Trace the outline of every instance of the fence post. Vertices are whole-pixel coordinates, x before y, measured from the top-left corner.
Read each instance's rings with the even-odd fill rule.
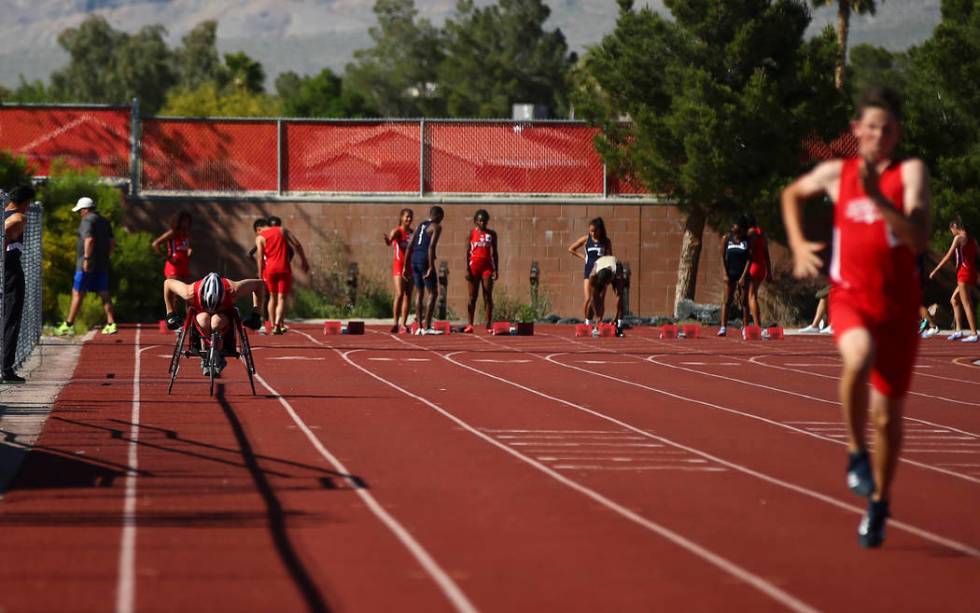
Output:
[[[134,197],[138,196],[140,188],[140,178],[141,154],[140,156],[141,130],[140,106],[138,97],[133,97],[131,104],[131,123],[130,146],[131,150],[130,155],[130,196]]]
[[[623,315],[624,317],[632,315],[630,308],[630,294],[631,270],[628,263],[623,262]]]
[[[5,231],[0,231],[0,365],[4,364],[4,352],[5,346],[4,339],[6,326],[5,313],[5,290],[6,286],[5,271],[6,244]],[[4,190],[0,189],[0,210],[4,210],[8,202],[8,196]]]
[[[530,299],[532,308],[537,312],[539,301],[539,291],[540,269],[537,261],[532,261],[530,269]]]
[[[420,121],[420,130],[419,134],[420,138],[419,161],[419,196],[420,198],[424,197],[425,189],[425,120],[423,117]]]
[[[277,121],[277,194],[282,197],[284,190],[283,161],[284,140],[283,138],[284,132],[284,125],[283,121],[280,117]]]
[[[603,192],[602,196],[604,199],[608,197],[608,166],[604,161],[603,166],[603,174],[602,178],[603,188]]]
[[[448,309],[447,305],[448,295],[448,279],[449,269],[447,261],[444,260],[440,262],[438,273],[438,293],[437,318],[443,320],[447,318]]]

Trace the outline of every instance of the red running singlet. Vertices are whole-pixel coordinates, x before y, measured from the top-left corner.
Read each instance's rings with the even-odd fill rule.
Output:
[[[271,227],[262,231],[261,235],[265,240],[264,254],[265,262],[264,270],[263,274],[267,274],[287,272],[291,270],[288,260],[287,253],[287,243],[284,235],[280,227]]]
[[[969,285],[977,285],[978,273],[976,265],[977,251],[977,243],[974,237],[967,235],[965,243],[955,249],[957,278],[957,282]]]

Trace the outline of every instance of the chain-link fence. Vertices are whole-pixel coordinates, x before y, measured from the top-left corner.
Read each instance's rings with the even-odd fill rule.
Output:
[[[27,222],[21,241],[23,245],[21,261],[25,279],[25,295],[20,327],[13,368],[19,368],[31,354],[40,339],[42,327],[42,245],[43,209],[41,203],[35,202],[28,207]],[[0,283],[0,322],[5,321],[6,283]],[[4,233],[0,231],[0,254],[6,255],[7,247]],[[4,264],[6,257],[1,257],[0,262],[0,280],[5,280],[7,273]],[[1,209],[7,205],[7,195],[0,191]],[[3,343],[0,343],[0,364],[3,360]]]

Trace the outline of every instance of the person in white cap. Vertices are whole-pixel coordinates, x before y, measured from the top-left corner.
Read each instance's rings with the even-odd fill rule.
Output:
[[[55,331],[55,335],[71,335],[75,334],[74,323],[79,308],[86,292],[96,292],[101,296],[107,320],[107,324],[102,329],[102,334],[115,334],[117,331],[109,287],[109,263],[115,244],[111,223],[97,213],[93,199],[89,197],[81,197],[71,211],[81,215],[78,233],[76,268],[73,284],[72,297],[68,317]]]

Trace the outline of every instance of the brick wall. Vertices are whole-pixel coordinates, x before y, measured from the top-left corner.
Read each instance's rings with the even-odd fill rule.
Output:
[[[487,208],[500,239],[501,275],[497,286],[521,301],[529,301],[531,261],[537,261],[541,272],[541,293],[550,299],[553,311],[561,315],[581,317],[583,262],[567,253],[567,246],[586,233],[589,218],[603,216],[617,256],[632,268],[631,311],[644,316],[672,313],[678,258],[684,219],[683,214],[671,205],[498,204],[442,204],[447,213],[437,256],[449,264],[449,306],[458,314],[465,314],[466,286],[463,275],[466,242],[476,208]],[[383,244],[381,235],[397,225],[400,204],[363,203],[365,204],[257,202],[180,202],[149,199],[128,203],[126,225],[132,229],[161,233],[174,212],[185,209],[194,215],[192,272],[199,276],[212,269],[236,278],[254,274],[254,266],[245,253],[255,243],[251,224],[257,216],[278,215],[305,247],[314,266],[325,266],[339,243],[351,261],[357,262],[362,276],[391,284],[391,249]],[[698,302],[719,302],[721,286],[717,235],[708,229],[698,277]],[[415,212],[416,222],[426,219],[429,205],[408,204]],[[296,266],[298,284],[307,281]]]

